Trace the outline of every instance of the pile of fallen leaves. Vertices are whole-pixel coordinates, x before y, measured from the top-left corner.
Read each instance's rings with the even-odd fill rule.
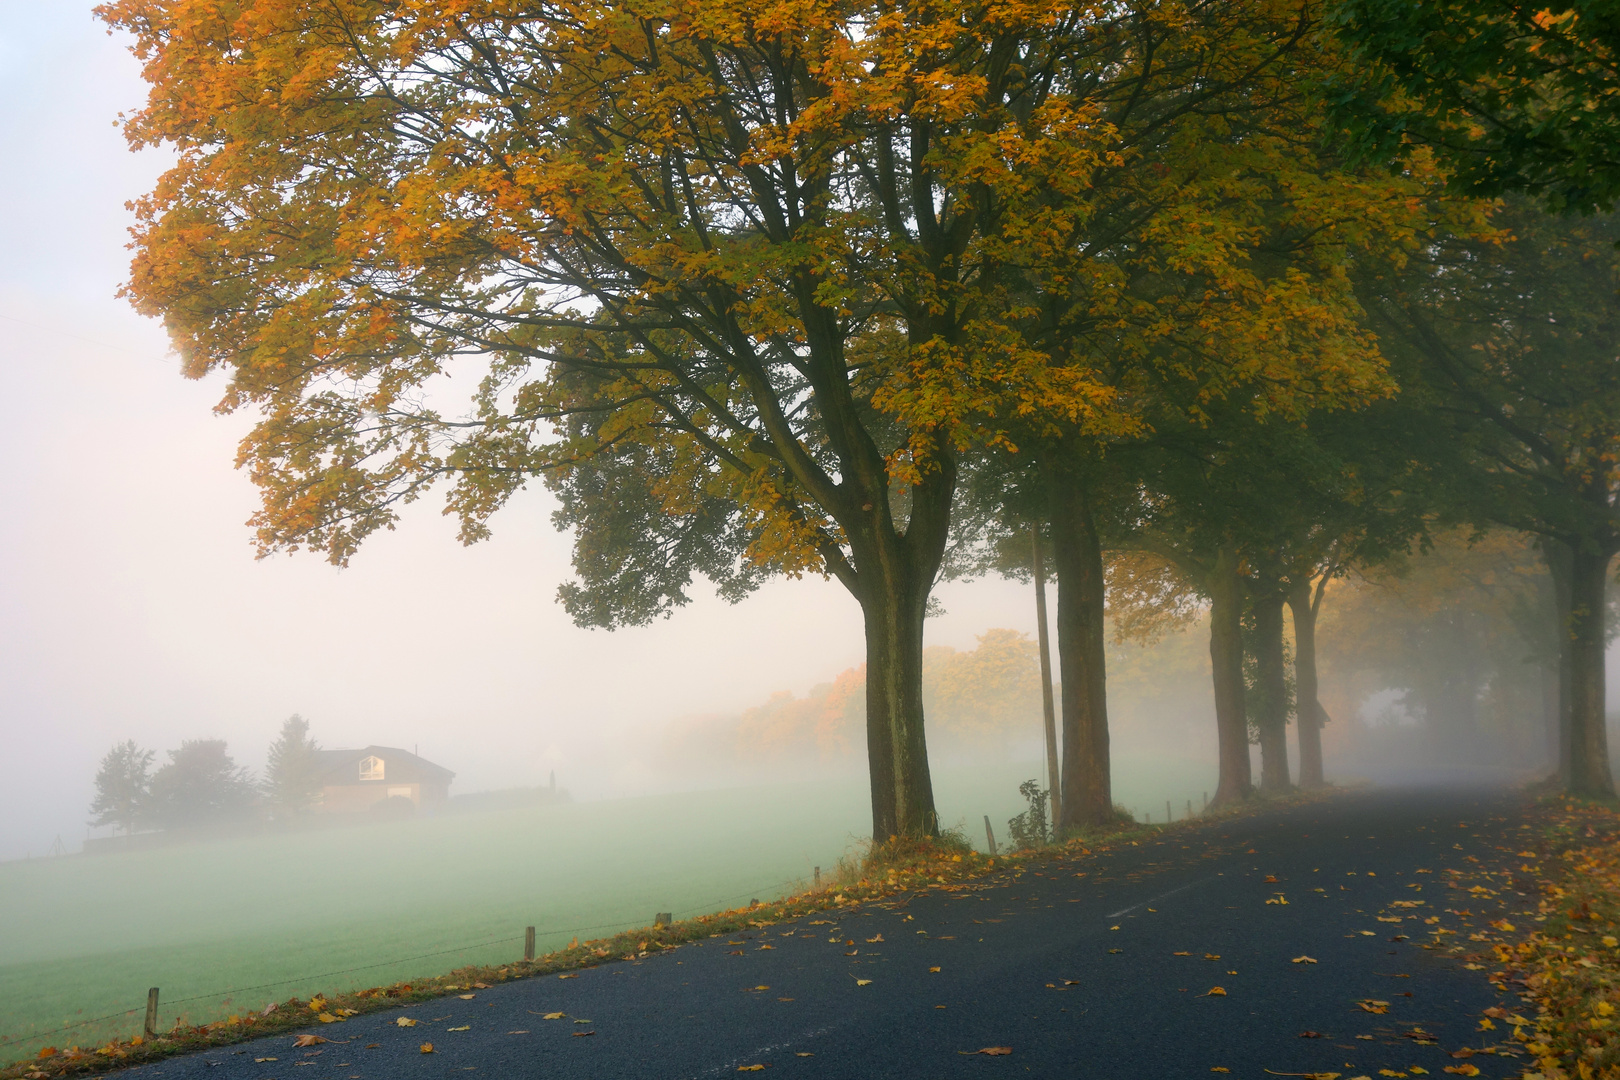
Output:
[[[1553,799],[1544,802],[1538,812],[1541,835],[1536,850],[1520,851],[1519,891],[1532,884],[1539,894],[1538,913],[1530,927],[1497,927],[1529,931],[1494,943],[1493,950],[1502,969],[1491,974],[1500,987],[1516,989],[1538,1009],[1533,1023],[1514,1027],[1514,1035],[1535,1061],[1525,1080],[1620,1080],[1620,910],[1620,813],[1608,806]]]

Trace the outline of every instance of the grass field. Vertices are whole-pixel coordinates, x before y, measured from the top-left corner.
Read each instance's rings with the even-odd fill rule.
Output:
[[[657,910],[688,916],[771,897],[808,883],[815,865],[828,871],[870,828],[865,781],[847,780],[523,808],[90,857],[63,857],[0,864],[0,1061],[30,1055],[43,1043],[91,1045],[109,1036],[138,1033],[147,987],[162,988],[161,1025],[209,1020],[292,996],[373,986],[521,956],[523,927],[537,926],[540,950],[650,922]],[[982,849],[982,815],[989,814],[1001,840],[1007,818],[1021,809],[1016,784],[1037,774],[1034,762],[935,772],[937,801],[944,826],[960,824]],[[1178,806],[1214,785],[1212,768],[1157,759],[1115,762],[1116,795],[1126,806]]]

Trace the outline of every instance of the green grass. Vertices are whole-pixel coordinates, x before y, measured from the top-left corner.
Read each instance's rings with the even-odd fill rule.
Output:
[[[89,1045],[138,1032],[148,986],[162,988],[161,1026],[206,1021],[292,997],[350,990],[441,973],[461,965],[501,963],[521,956],[523,927],[537,926],[540,951],[649,922],[658,910],[688,916],[776,896],[808,884],[815,865],[829,872],[870,827],[865,781],[841,780],[467,814],[101,856],[29,860],[0,866],[0,1040],[0,1061],[33,1054],[43,1043]],[[1006,819],[1021,809],[1016,783],[1035,774],[1035,763],[1003,763],[972,770],[939,768],[934,779],[942,826],[959,825],[980,848],[986,812],[1004,843]],[[1165,797],[1183,803],[1211,785],[1212,771],[1200,765],[1159,760],[1114,763],[1118,802],[1162,807]],[[64,1032],[60,1027],[125,1011],[129,1013]]]

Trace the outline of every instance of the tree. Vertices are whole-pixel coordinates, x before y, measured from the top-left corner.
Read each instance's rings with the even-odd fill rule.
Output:
[[[1326,16],[1357,61],[1354,78],[1343,79],[1334,90],[1338,111],[1363,154],[1397,154],[1417,142],[1434,149],[1454,171],[1455,184],[1468,194],[1488,196],[1527,191],[1550,209],[1586,212],[1611,210],[1620,194],[1620,109],[1614,94],[1615,65],[1620,59],[1620,5],[1613,0],[1573,0],[1564,7],[1482,0],[1336,0]]]
[[[1498,524],[1539,535],[1551,569],[1563,576],[1557,594],[1570,598],[1561,633],[1566,637],[1569,760],[1564,771],[1571,792],[1604,798],[1615,793],[1607,750],[1604,655],[1609,567],[1620,546],[1620,299],[1620,221],[1610,215],[1579,219],[1553,217],[1520,198],[1498,207],[1489,233],[1438,232],[1426,256],[1407,271],[1367,281],[1366,298],[1387,351],[1406,353],[1463,468],[1458,470],[1461,510],[1479,525]]]
[[[164,828],[185,828],[243,819],[252,811],[256,789],[247,770],[237,767],[229,755],[224,740],[185,740],[179,749],[168,751],[169,761],[160,767],[152,777],[150,788],[150,811],[153,822]]]
[[[91,825],[113,825],[129,833],[143,820],[148,804],[153,752],[139,748],[133,740],[127,740],[111,748],[101,762],[95,781],[96,794],[89,810],[94,816]]]
[[[270,747],[266,771],[261,787],[274,814],[279,817],[293,817],[308,807],[321,790],[322,784],[317,768],[318,745],[309,736],[309,723],[295,713],[284,722],[277,740]]]
[[[152,96],[128,128],[135,144],[172,144],[179,161],[142,204],[130,294],[146,312],[163,315],[192,375],[229,370],[225,407],[263,410],[239,454],[264,496],[256,521],[263,550],[313,545],[338,562],[441,479],[467,542],[487,536],[490,516],[533,477],[548,474],[563,496],[562,524],[579,529],[578,583],[562,597],[578,620],[613,625],[652,618],[682,602],[694,567],[737,595],[764,571],[834,575],[862,605],[867,637],[867,713],[874,837],[936,831],[921,700],[922,617],[946,544],[959,450],[974,440],[972,395],[935,395],[922,410],[899,374],[962,365],[993,381],[1001,355],[967,340],[994,338],[994,317],[976,302],[977,238],[1012,167],[1047,150],[1071,159],[1103,153],[1083,103],[1061,91],[1090,75],[1070,54],[1094,38],[1107,46],[1109,5],[756,4],[735,0],[664,0],[630,9],[608,2],[524,8],[483,0],[443,8],[250,2],[228,14],[207,0],[115,0],[98,9],[109,23],[135,33]],[[465,410],[447,413],[425,403],[454,373],[479,387]],[[611,478],[639,477],[622,498]]]

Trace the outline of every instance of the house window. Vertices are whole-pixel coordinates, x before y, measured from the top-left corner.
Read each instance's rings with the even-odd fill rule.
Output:
[[[379,781],[385,779],[385,770],[383,760],[375,756],[369,756],[359,761],[359,780],[364,781],[374,780]]]

